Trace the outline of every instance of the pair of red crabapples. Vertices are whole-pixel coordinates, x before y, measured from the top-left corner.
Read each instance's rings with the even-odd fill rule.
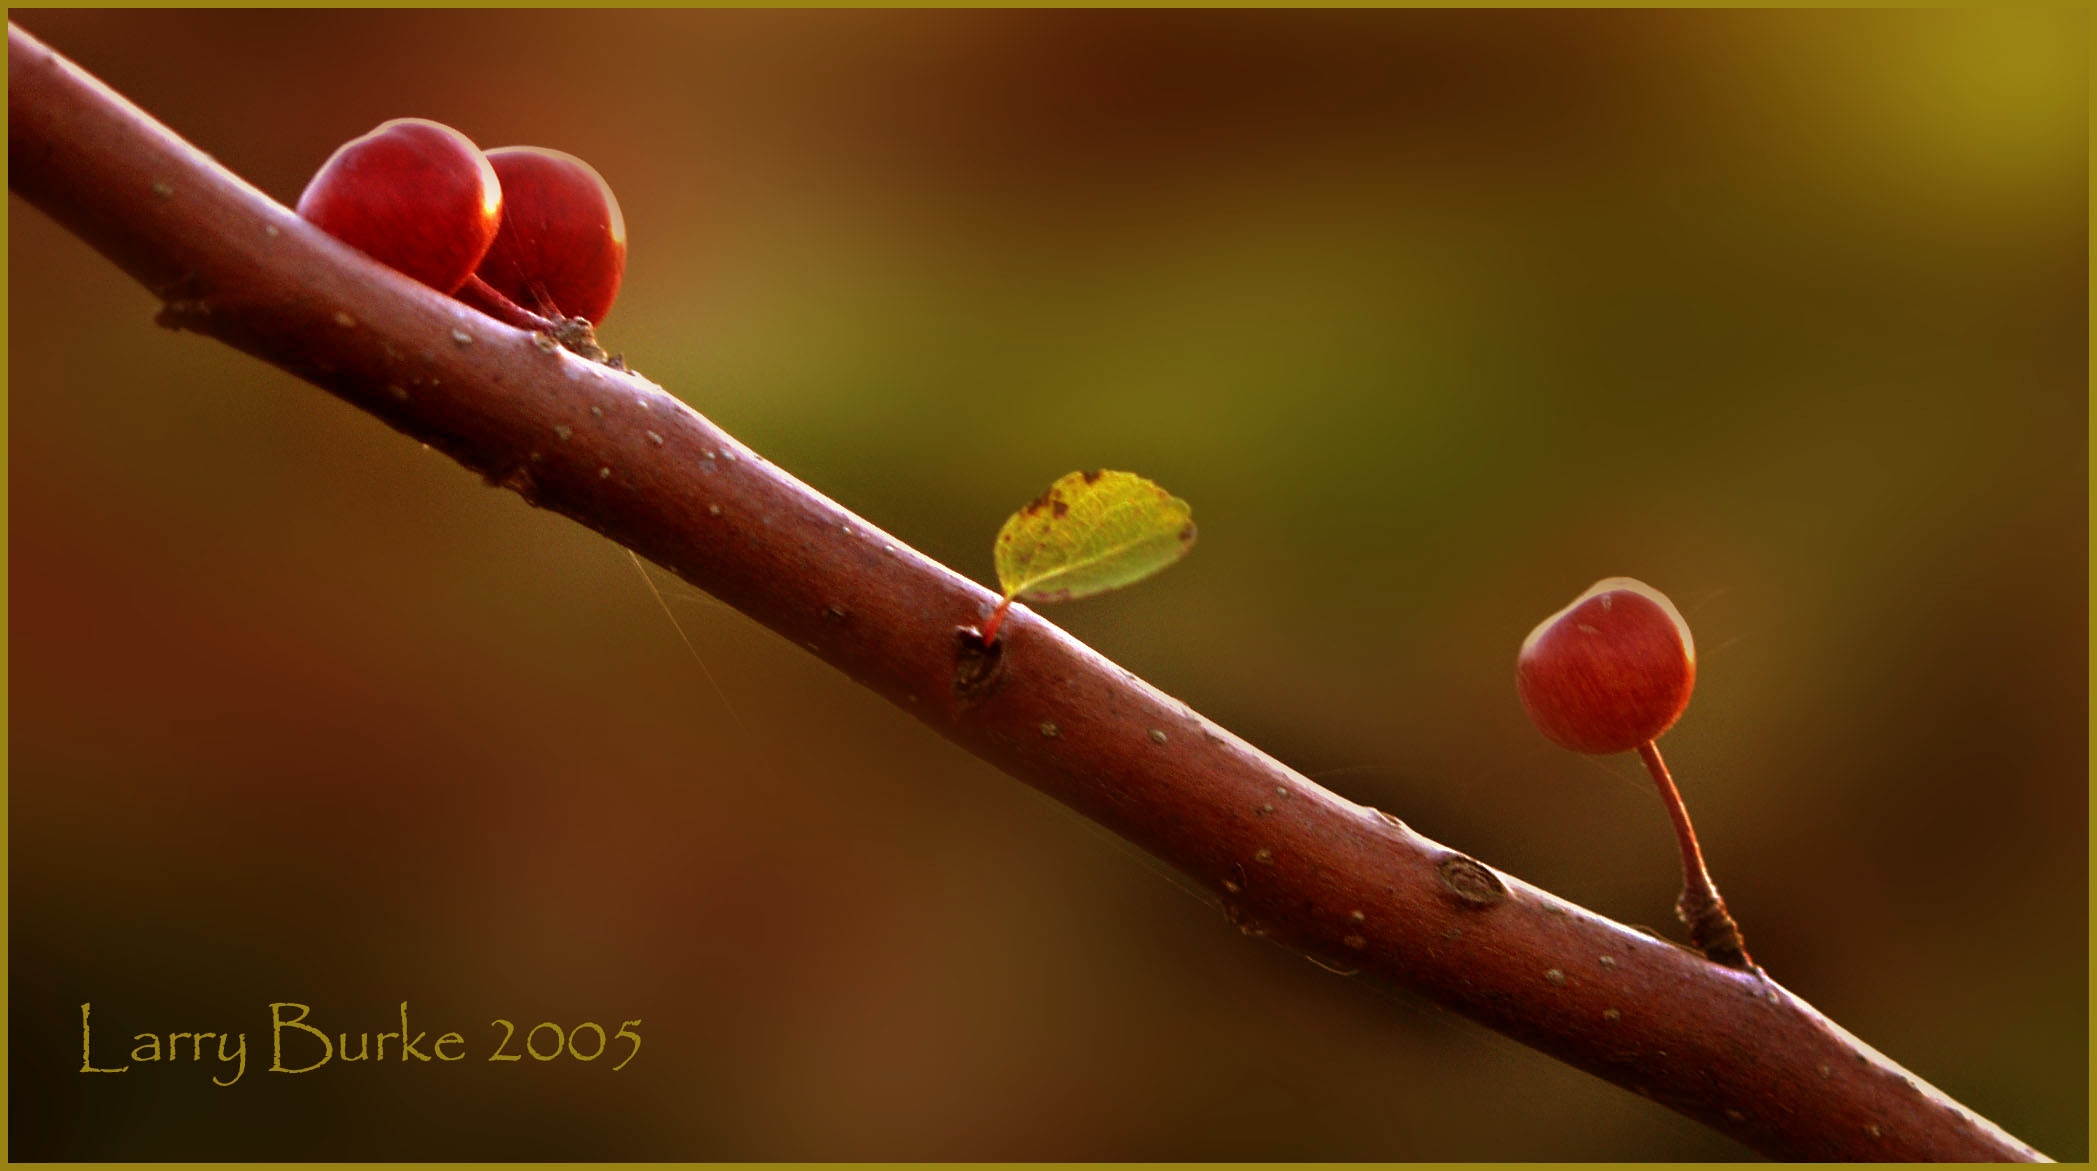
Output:
[[[404,274],[515,324],[532,324],[532,318],[602,320],[616,298],[626,259],[624,219],[608,185],[591,166],[569,154],[537,147],[508,147],[484,152],[458,130],[427,119],[392,120],[337,149],[310,181],[297,203],[298,216]]]

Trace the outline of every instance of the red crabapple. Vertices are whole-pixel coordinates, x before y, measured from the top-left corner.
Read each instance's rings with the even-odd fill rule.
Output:
[[[297,215],[385,264],[443,293],[452,293],[473,273],[498,235],[503,197],[497,174],[483,153],[459,131],[426,119],[406,118],[389,121],[334,151],[306,187],[296,206]]]

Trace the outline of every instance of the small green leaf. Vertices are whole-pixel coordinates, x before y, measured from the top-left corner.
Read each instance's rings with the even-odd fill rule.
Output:
[[[1196,533],[1190,506],[1150,481],[1126,471],[1073,472],[1057,480],[1042,495],[1009,518],[995,538],[995,569],[1006,601],[1051,602],[1094,595],[1139,581],[1178,560],[1192,546]]]

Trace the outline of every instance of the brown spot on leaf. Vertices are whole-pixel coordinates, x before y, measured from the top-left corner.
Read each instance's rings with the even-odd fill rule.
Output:
[[[1105,473],[1102,469],[1083,473],[1082,478],[1084,483],[1088,485],[1096,483]]]
[[[1059,498],[1052,501],[1051,512],[1052,518],[1061,519],[1068,513],[1069,507],[1065,501]]]

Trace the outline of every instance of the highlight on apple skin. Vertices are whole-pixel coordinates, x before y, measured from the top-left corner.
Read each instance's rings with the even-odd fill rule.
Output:
[[[504,196],[494,168],[469,138],[452,128],[427,119],[405,118],[388,121],[337,149],[308,184],[297,203],[296,214],[330,234],[420,282],[449,295],[473,273],[497,237]]]
[[[1524,709],[1541,732],[1558,745],[1577,752],[1600,755],[1632,750],[1662,734],[1676,722],[1690,700],[1696,673],[1695,645],[1686,622],[1665,594],[1635,579],[1617,576],[1600,581],[1537,626],[1522,644],[1517,663],[1517,691]]]

